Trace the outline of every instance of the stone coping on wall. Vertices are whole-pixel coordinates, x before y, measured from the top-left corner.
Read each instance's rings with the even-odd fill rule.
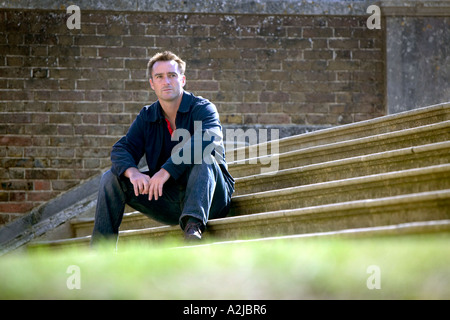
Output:
[[[0,8],[39,10],[47,10],[64,9],[70,5],[74,4],[85,10],[100,10],[130,12],[150,12],[205,13],[238,14],[292,14],[315,15],[366,15],[367,8],[372,4],[377,4],[381,1],[371,0],[259,0],[175,0],[170,1],[152,0],[69,0],[0,0]]]
[[[361,16],[368,15],[367,8],[371,5],[377,5],[381,7],[382,14],[386,16],[450,16],[450,1],[446,0],[347,0],[174,0],[170,1],[152,0],[65,0],[0,0],[0,9],[49,10],[63,10],[74,4],[85,10],[97,11],[95,10],[130,12],[160,12],[183,13],[208,13],[231,14],[268,14],[299,15],[344,15]]]

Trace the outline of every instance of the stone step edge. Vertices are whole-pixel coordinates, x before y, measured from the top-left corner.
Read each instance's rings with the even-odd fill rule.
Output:
[[[339,180],[330,181],[307,185],[271,190],[236,196],[232,198],[232,202],[246,201],[245,200],[258,198],[263,199],[269,196],[277,196],[289,194],[293,194],[304,191],[321,190],[339,187],[346,185],[358,185],[380,181],[385,181],[390,179],[417,176],[425,176],[429,174],[435,173],[450,172],[450,164],[446,164],[442,165],[438,165],[421,168],[417,168],[399,171],[390,172],[370,175]],[[75,229],[77,225],[92,225],[94,221],[94,218],[81,218],[71,220],[71,222]],[[143,214],[137,211],[135,211],[124,215],[123,219],[149,219]]]
[[[352,157],[344,159],[334,160],[335,161],[352,161],[348,159],[350,159],[360,157],[364,158],[373,155],[379,155],[383,153],[373,153],[375,154],[371,154],[360,156]],[[301,153],[305,152],[304,150],[308,150],[310,152],[317,152],[319,147],[320,148],[327,148],[328,146],[329,145],[325,146],[311,147],[304,149]],[[425,147],[429,145],[424,145],[420,146],[417,146],[408,148],[404,148],[407,153],[406,149],[407,150],[412,150],[412,152],[416,152],[416,149],[418,153],[421,147],[427,148]],[[311,165],[304,166],[304,168],[308,168],[310,166],[314,166],[327,165],[331,162],[322,162],[324,163],[319,163]],[[236,177],[236,181],[237,180],[249,177],[249,179],[254,179],[256,175],[249,175],[251,176]],[[292,151],[288,152],[291,156],[294,155],[299,155],[299,151]],[[345,146],[347,142],[343,141],[345,142],[341,142],[337,143]],[[289,169],[283,169],[279,171],[287,170],[291,170]],[[397,130],[396,134],[400,133]],[[331,145],[336,145],[336,142]],[[426,126],[429,128],[430,124]],[[441,124],[442,123],[437,124],[440,126]],[[429,144],[431,145],[429,146],[433,145],[435,144]],[[397,150],[392,150],[393,152]],[[449,143],[447,142],[442,142],[445,143]],[[366,139],[364,138],[360,138],[362,139]],[[380,139],[379,137],[377,140]],[[361,140],[357,139],[355,140]],[[365,143],[364,140],[363,143]],[[430,125],[433,126],[435,125]],[[438,144],[440,143],[435,143]],[[402,149],[397,149],[400,150]]]
[[[287,137],[279,139],[280,146],[285,145],[293,144],[295,145],[299,143],[299,140],[303,140],[310,141],[322,136],[329,137],[330,135],[335,136],[342,132],[350,130],[363,130],[368,126],[373,126],[381,124],[385,124],[385,126],[389,126],[388,122],[394,122],[392,123],[403,121],[407,118],[417,118],[418,116],[430,113],[446,114],[450,112],[450,102],[445,102],[439,104],[398,113],[352,123],[329,128],[301,134]],[[248,149],[250,146],[246,146],[230,150],[232,152],[238,152],[244,149]],[[265,142],[258,144],[262,146],[269,144],[271,142]],[[347,140],[344,135],[341,139]],[[378,135],[377,133],[372,135]]]
[[[280,170],[273,175],[263,174],[258,174],[240,177],[235,178],[236,184],[236,191],[239,187],[239,184],[250,183],[255,183],[259,180],[263,181],[267,179],[275,179],[278,177],[288,176],[293,174],[302,173],[315,170],[328,169],[328,168],[337,167],[344,165],[349,165],[358,163],[371,162],[386,159],[395,159],[404,156],[423,154],[427,152],[449,150],[449,157],[450,155],[450,141],[448,141],[435,143],[399,149],[386,151],[365,155],[356,156],[342,159],[335,160],[312,164]]]
[[[314,164],[279,170],[275,175],[259,174],[235,178],[237,189],[239,184],[240,183],[251,182],[260,179],[266,179],[268,178],[273,179],[280,176],[290,175],[296,173],[323,169],[331,167],[337,167],[341,165],[350,165],[348,164],[386,159],[390,159],[393,157],[399,157],[405,155],[417,154],[440,150],[450,149],[450,141],[444,141],[435,143],[410,147],[394,150],[386,151],[370,154],[329,161]],[[74,224],[81,223],[89,223],[94,220],[91,218],[75,218],[70,222]],[[125,213],[123,217],[138,213],[137,210],[129,213]],[[247,195],[245,193],[239,196]]]
[[[410,169],[377,174],[370,175],[359,177],[355,177],[339,180],[323,182],[307,185],[278,189],[237,196],[232,199],[235,201],[241,201],[241,199],[249,199],[264,198],[268,196],[277,195],[276,196],[294,194],[306,190],[310,191],[315,190],[321,190],[339,187],[356,184],[360,185],[361,184],[388,180],[396,178],[400,178],[416,176],[425,176],[429,174],[448,172],[450,171],[450,164],[444,164],[440,165],[436,165],[427,167]]]
[[[450,199],[450,189],[437,191],[413,194],[375,199],[358,200],[332,204],[302,208],[275,211],[216,219],[208,222],[208,230],[213,233],[219,229],[230,229],[234,225],[251,224],[257,221],[266,221],[275,220],[288,217],[291,219],[309,217],[316,218],[319,216],[336,215],[336,212],[341,212],[338,216],[342,216],[342,212],[346,212],[354,210],[363,209],[369,210],[372,209],[392,206],[407,205],[415,203],[419,206],[424,203]],[[134,230],[125,230],[120,232],[120,236],[125,242],[128,237],[137,237],[152,234],[157,235],[174,234],[181,239],[182,233],[179,226],[162,226],[160,227],[149,228]]]
[[[412,222],[390,225],[373,227],[359,228],[353,228],[334,231],[320,232],[299,234],[280,236],[256,238],[256,239],[235,240],[217,241],[192,245],[170,247],[167,249],[184,249],[197,248],[220,245],[244,244],[249,243],[271,241],[281,241],[314,238],[339,238],[346,239],[375,237],[386,236],[395,236],[425,234],[438,233],[450,233],[450,220],[433,220],[429,221]],[[64,240],[56,240],[60,243],[35,243],[31,243],[28,248],[30,250],[45,245],[56,247],[60,244],[67,246],[79,245],[85,247],[90,240],[90,236],[85,237],[71,239],[70,243]]]
[[[379,207],[386,207],[393,205],[409,204],[414,201],[419,204],[428,201],[436,201],[450,199],[450,189],[436,191],[404,195],[374,199],[367,199],[309,207],[260,213],[245,215],[228,217],[212,220],[208,222],[208,229],[218,228],[232,224],[236,224],[265,219],[274,219],[287,216],[300,216],[324,214],[340,211],[346,211],[358,209],[368,209]],[[150,233],[160,233],[179,232],[181,237],[181,231],[179,226],[170,226],[169,225],[156,227],[133,230],[125,230],[119,232],[119,237],[129,237],[142,235]],[[30,243],[28,246],[35,247],[46,245],[53,246],[79,244],[84,244],[90,241],[91,235],[82,237]]]
[[[307,153],[316,153],[321,151],[340,148],[345,149],[357,145],[366,145],[375,142],[381,142],[388,139],[406,137],[412,134],[418,134],[426,132],[438,130],[446,128],[450,128],[450,120],[445,121],[433,124],[416,127],[411,129],[407,129],[371,136],[360,138],[336,142],[315,146],[311,146],[294,150],[274,154],[270,153],[265,155],[242,159],[229,162],[228,167],[232,170],[239,166],[248,165],[252,161],[256,165],[260,163],[268,163],[275,156],[282,158],[286,158],[298,156]]]
[[[443,232],[450,233],[450,219],[444,220],[436,220],[413,222],[373,227],[357,228],[353,228],[334,231],[320,232],[290,235],[258,238],[254,239],[236,240],[219,241],[203,244],[182,246],[171,248],[173,249],[194,248],[218,245],[237,244],[268,241],[281,240],[291,240],[307,238],[320,238],[329,237],[350,238],[366,236],[374,237],[375,236],[391,236]]]

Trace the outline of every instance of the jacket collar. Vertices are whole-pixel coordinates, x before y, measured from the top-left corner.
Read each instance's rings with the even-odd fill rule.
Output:
[[[191,108],[192,102],[194,99],[194,98],[193,94],[185,91],[183,93],[183,97],[180,105],[178,111],[179,112],[185,113],[189,112]]]
[[[145,107],[147,110],[147,120],[150,122],[156,122],[164,118],[161,105],[158,99],[154,104]],[[185,113],[189,112],[191,108],[192,102],[194,98],[193,94],[188,92],[184,91],[181,103],[179,107],[178,112]]]

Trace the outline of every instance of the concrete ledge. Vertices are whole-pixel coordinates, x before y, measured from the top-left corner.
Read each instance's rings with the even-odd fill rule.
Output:
[[[146,12],[188,13],[235,14],[254,14],[273,15],[277,14],[290,15],[339,15],[368,16],[367,9],[370,5],[379,5],[383,16],[450,16],[450,2],[443,0],[432,0],[428,1],[420,0],[380,0],[376,1],[370,0],[342,0],[338,1],[326,0],[210,0],[206,1],[198,0],[165,1],[155,0],[127,0],[123,1],[111,0],[99,0],[95,1],[85,0],[78,0],[70,2],[58,0],[41,0],[37,1],[25,0],[0,0],[0,8],[7,9],[46,10],[64,10],[71,4],[78,5],[81,10],[98,11]]]
[[[143,12],[195,13],[243,14],[270,14],[335,15],[350,15],[354,16],[363,15],[369,15],[366,13],[367,7],[377,2],[370,0],[343,0],[339,1],[321,0],[219,0],[210,0],[206,1],[200,0],[166,1],[154,0],[126,0],[122,1],[112,0],[99,0],[95,1],[87,0],[77,0],[72,2],[57,0],[41,0],[37,1],[25,0],[16,0],[14,1],[0,0],[0,8],[40,10],[64,10],[68,5],[73,4],[78,5],[81,10],[90,10]]]
[[[445,0],[426,0],[428,1],[420,0],[384,0],[380,2],[382,14],[389,16],[450,16],[450,2]]]

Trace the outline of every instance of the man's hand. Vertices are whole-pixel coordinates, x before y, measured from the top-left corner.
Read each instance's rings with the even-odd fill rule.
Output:
[[[148,194],[150,202],[154,198],[156,201],[162,195],[163,187],[164,183],[170,178],[170,174],[164,169],[160,169],[154,176],[150,178],[149,176],[142,173],[137,169],[133,167],[131,167],[124,172],[125,177],[129,178],[134,188],[134,192],[137,197],[140,194]]]
[[[136,197],[140,194],[148,194],[148,192],[150,185],[150,178],[149,176],[142,173],[137,169],[133,167],[127,169],[124,173],[125,177],[129,178],[134,188],[134,192]]]
[[[154,196],[155,201],[156,199],[157,201],[159,197],[163,195],[163,186],[166,181],[170,178],[170,175],[165,169],[161,168],[150,180],[150,184],[148,193],[149,195],[149,200],[151,201]]]

